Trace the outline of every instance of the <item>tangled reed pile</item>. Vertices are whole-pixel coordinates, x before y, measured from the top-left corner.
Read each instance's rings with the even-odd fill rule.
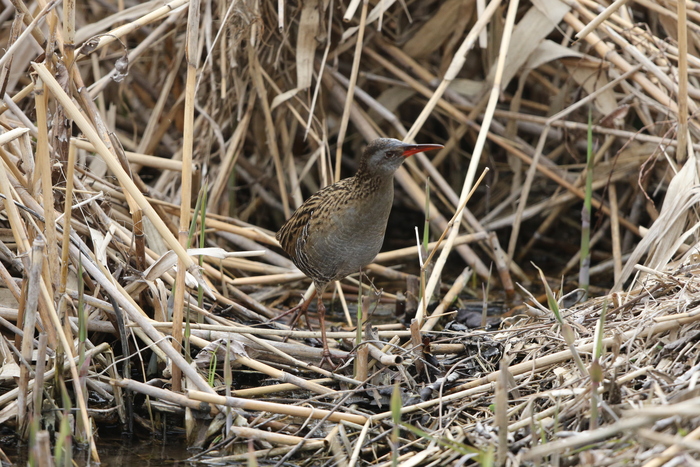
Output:
[[[636,0],[608,5],[590,0],[484,1],[480,0],[370,1],[95,1],[88,3],[4,0],[0,32],[4,53],[0,59],[0,192],[4,201],[0,222],[0,426],[18,442],[31,439],[30,457],[48,462],[64,462],[81,445],[87,458],[99,460],[99,431],[115,428],[141,436],[182,428],[197,461],[316,465],[690,465],[698,462],[698,313],[700,282],[697,272],[698,136],[700,5],[694,1]],[[336,308],[333,355],[345,364],[333,371],[318,367],[320,334],[275,318],[298,302],[309,282],[280,251],[273,234],[296,207],[320,187],[353,173],[362,146],[378,136],[445,144],[443,151],[409,160],[397,174],[398,193],[387,246],[362,278],[349,277],[324,298]],[[490,317],[490,306],[501,299],[506,313]],[[425,241],[416,247],[417,225]]]

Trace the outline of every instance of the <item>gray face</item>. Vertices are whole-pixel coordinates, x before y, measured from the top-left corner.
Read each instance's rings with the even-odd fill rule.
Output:
[[[372,141],[366,148],[362,158],[366,158],[366,167],[368,172],[374,175],[392,175],[401,165],[407,159],[403,155],[406,145],[400,141],[392,138],[382,138]]]

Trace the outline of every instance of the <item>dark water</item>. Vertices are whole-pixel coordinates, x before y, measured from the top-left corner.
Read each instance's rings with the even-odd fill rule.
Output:
[[[164,443],[157,440],[136,440],[130,441],[102,440],[98,441],[98,450],[102,466],[136,466],[141,467],[188,466],[195,465],[185,461],[194,454],[186,449],[185,439],[177,442]]]
[[[161,441],[152,439],[100,439],[96,441],[101,462],[100,467],[115,467],[119,466],[136,467],[165,467],[192,466],[196,464],[185,461],[194,454],[186,449],[184,440],[165,443]],[[1,447],[11,461],[13,466],[27,466],[27,448],[15,445],[6,444]],[[74,449],[73,457],[75,465],[81,466],[94,465],[87,462],[88,452],[82,449]]]

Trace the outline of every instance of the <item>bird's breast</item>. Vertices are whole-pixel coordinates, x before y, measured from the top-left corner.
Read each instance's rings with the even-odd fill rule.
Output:
[[[303,247],[303,259],[307,268],[314,268],[311,272],[318,276],[322,276],[329,281],[336,280],[356,272],[371,262],[381,249],[393,200],[393,184],[386,189],[376,191],[366,196],[356,196],[364,193],[353,190],[351,196],[337,198],[325,206],[323,212],[311,218],[308,226],[306,240]],[[307,273],[302,265],[298,264],[301,270]]]

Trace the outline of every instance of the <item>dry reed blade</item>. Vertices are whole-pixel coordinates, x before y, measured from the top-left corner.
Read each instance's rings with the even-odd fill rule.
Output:
[[[157,412],[179,413],[188,430],[224,436],[234,455],[213,440],[194,462],[241,462],[276,455],[280,464],[300,460],[304,449],[342,464],[390,465],[393,459],[423,465],[496,461],[495,430],[510,463],[519,463],[528,451],[541,463],[579,463],[598,458],[621,464],[645,459],[651,466],[695,456],[694,399],[680,401],[693,388],[694,334],[698,319],[697,242],[697,123],[693,119],[700,97],[694,74],[700,63],[692,41],[699,32],[700,14],[689,4],[648,0],[608,5],[595,0],[545,1],[546,8],[522,7],[503,69],[497,109],[488,102],[507,10],[496,3],[448,1],[433,5],[388,1],[361,5],[360,0],[294,8],[276,0],[203,4],[202,59],[194,94],[183,50],[193,36],[185,27],[189,2],[148,2],[118,10],[103,7],[81,16],[67,0],[62,11],[43,1],[35,10],[24,0],[12,0],[13,7],[0,12],[0,39],[8,50],[0,67],[0,188],[4,211],[0,225],[0,277],[10,290],[0,291],[0,325],[17,338],[12,363],[26,371],[20,385],[34,392],[34,419],[42,416],[44,385],[51,395],[55,372],[42,369],[64,340],[71,344],[78,319],[68,315],[79,296],[70,271],[82,262],[88,335],[80,337],[92,367],[78,376],[127,424],[125,388],[149,394],[150,402],[134,408],[154,420]],[[331,180],[338,169],[350,175],[362,143],[383,135],[445,142],[445,149],[430,159],[419,153],[397,173],[399,188],[384,251],[366,271],[381,295],[374,306],[372,287],[350,278],[324,298],[345,309],[364,296],[360,347],[349,351],[333,348],[334,356],[355,360],[357,375],[351,378],[351,363],[332,371],[314,367],[322,352],[309,341],[321,335],[272,320],[307,287],[291,283],[305,278],[281,252],[273,233],[290,209]],[[551,316],[536,305],[475,301],[486,280],[491,300],[507,293],[510,272],[526,287],[533,275],[528,260],[547,261],[547,275],[567,274],[579,253],[567,240],[578,237],[577,211],[581,196],[584,105],[594,108],[592,131],[606,141],[595,156],[593,208],[603,216],[592,235],[591,299],[562,309],[577,336],[573,346],[584,361],[601,335],[605,351],[590,368],[598,389],[581,375]],[[205,347],[216,340],[245,342],[248,365],[209,368],[206,381],[170,344],[173,323],[164,323],[177,274],[168,258],[182,255],[176,222],[190,219],[188,171],[196,187],[199,175],[212,179],[201,240],[226,252],[203,260],[201,280],[213,293],[198,302],[182,284],[174,287],[191,314],[174,320],[189,329],[187,349]],[[404,235],[425,209],[434,232],[448,232],[451,218],[463,205],[454,187],[464,184],[470,158],[493,168],[463,211],[454,244],[438,240],[429,249],[454,252],[438,272],[442,301],[421,328],[402,315],[398,295],[416,279],[415,252]],[[170,360],[197,389],[255,400],[364,416],[368,423],[295,418],[270,412],[215,414],[224,409],[127,379],[120,362],[127,354],[151,350],[160,370]],[[23,333],[29,296],[18,286],[27,275],[32,242],[39,233],[48,239],[46,259],[37,300],[37,325]],[[402,393],[402,426],[392,460],[386,429],[388,393],[397,379]],[[8,391],[0,396],[0,424],[12,427],[17,415],[18,380],[2,379]],[[341,345],[357,345],[354,319],[328,334]],[[598,417],[587,424],[593,399],[604,400],[621,421]],[[120,341],[122,357],[90,350],[103,336]],[[124,311],[133,341],[116,333],[112,300]],[[499,242],[512,231],[518,258],[507,266]],[[613,277],[618,284],[637,273],[630,291],[603,296]],[[119,84],[115,59],[129,57],[129,74]],[[486,329],[463,329],[475,314],[479,322],[487,309]],[[646,400],[643,412],[619,411],[641,396]],[[104,414],[88,399],[91,421],[101,426]],[[87,140],[64,141],[72,122]],[[491,284],[488,261],[496,262],[502,284]],[[483,448],[472,458],[459,457],[468,442]],[[606,311],[606,326],[593,335],[592,324]],[[47,351],[34,362],[27,356],[44,342]],[[236,254],[264,249],[265,256],[241,258],[227,255]],[[474,401],[493,401],[498,392],[497,414]],[[636,415],[650,416],[643,428],[631,421]],[[256,451],[236,436],[260,440]],[[473,51],[472,43],[488,34],[490,41]],[[674,416],[674,424],[655,423],[662,414]],[[183,146],[191,147],[189,162],[180,161]],[[458,294],[458,312],[444,311]],[[265,386],[265,378],[293,381]],[[618,450],[619,439],[629,440],[630,449]],[[191,417],[200,408],[213,419]],[[127,158],[113,157],[121,144]],[[328,153],[343,154],[342,166]],[[504,313],[497,325],[491,310]],[[2,339],[0,352],[14,344]],[[73,373],[68,363],[60,377]],[[113,158],[113,168],[99,160]],[[470,281],[465,266],[476,272]]]

